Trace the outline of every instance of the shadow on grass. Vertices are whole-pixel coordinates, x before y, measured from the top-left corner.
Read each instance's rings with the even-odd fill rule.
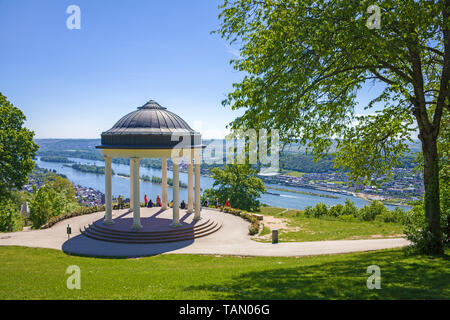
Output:
[[[381,252],[350,257],[338,257],[333,261],[305,266],[291,267],[283,267],[283,263],[271,263],[266,270],[243,273],[229,281],[208,285],[188,287],[184,290],[191,291],[200,290],[209,292],[213,299],[449,299],[450,265],[448,256],[433,259],[422,256],[406,256],[400,251],[395,252]],[[381,289],[368,290],[366,283],[368,278],[371,274],[366,273],[367,267],[371,265],[378,265],[381,270]]]

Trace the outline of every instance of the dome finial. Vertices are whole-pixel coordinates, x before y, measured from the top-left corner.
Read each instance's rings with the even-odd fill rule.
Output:
[[[153,100],[149,100],[147,103],[140,107],[137,108],[140,109],[161,109],[163,110],[167,108],[163,107],[155,101]]]

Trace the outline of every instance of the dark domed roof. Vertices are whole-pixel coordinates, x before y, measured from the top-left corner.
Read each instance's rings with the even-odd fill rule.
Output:
[[[200,133],[194,131],[182,118],[163,107],[153,100],[151,100],[136,110],[126,115],[121,119],[109,130],[101,134],[101,142],[102,144],[99,148],[172,148],[179,142],[171,139],[173,134],[191,136],[191,146],[201,146]]]

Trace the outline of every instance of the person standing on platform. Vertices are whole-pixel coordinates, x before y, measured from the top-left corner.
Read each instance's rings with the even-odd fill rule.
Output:
[[[156,200],[156,204],[158,207],[162,207],[162,206],[161,200],[158,194]]]
[[[218,209],[219,204],[218,199],[219,198],[216,198],[214,204],[215,208]]]
[[[123,209],[124,207],[123,200],[121,196],[122,195],[119,195],[118,200],[118,209]]]
[[[147,207],[148,203],[148,199],[146,193],[144,196],[145,207]]]

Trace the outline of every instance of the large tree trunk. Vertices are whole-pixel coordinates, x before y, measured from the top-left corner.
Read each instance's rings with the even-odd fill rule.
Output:
[[[424,182],[425,192],[424,203],[427,226],[427,231],[432,235],[428,240],[427,251],[431,254],[443,254],[441,226],[440,221],[440,204],[439,181],[439,159],[437,149],[437,139],[431,134],[425,135],[421,134],[420,136],[422,143],[422,148],[424,160]]]

